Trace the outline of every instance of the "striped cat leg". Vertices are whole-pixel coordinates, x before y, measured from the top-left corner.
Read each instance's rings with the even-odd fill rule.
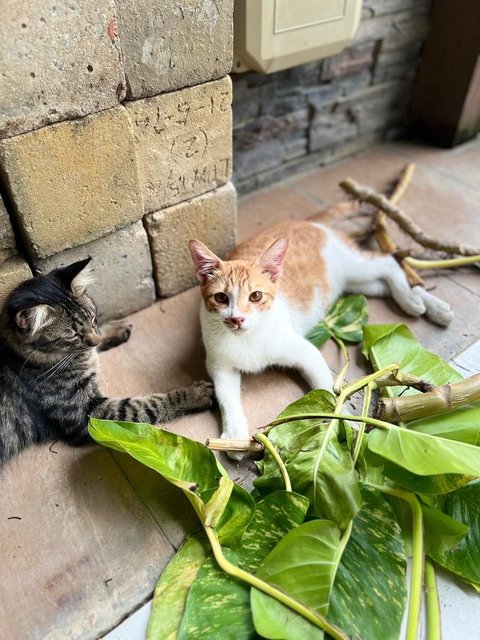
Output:
[[[89,412],[92,417],[103,419],[148,423],[154,424],[167,422],[191,412],[210,408],[212,404],[213,392],[213,386],[210,382],[198,381],[188,387],[182,388],[163,394],[153,394],[149,396],[134,398],[98,398],[93,404]]]

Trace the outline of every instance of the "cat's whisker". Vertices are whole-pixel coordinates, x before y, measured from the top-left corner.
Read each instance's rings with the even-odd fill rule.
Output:
[[[23,364],[19,372],[19,375],[21,375],[26,365],[30,359],[42,346],[43,345],[41,345],[36,348],[28,355]]]
[[[74,358],[79,352],[78,350],[66,356],[46,371],[42,373],[39,378],[45,377],[36,387],[36,389],[57,374],[64,370],[71,362]]]

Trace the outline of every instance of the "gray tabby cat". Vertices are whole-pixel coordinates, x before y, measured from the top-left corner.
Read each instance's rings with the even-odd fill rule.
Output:
[[[122,322],[111,323],[99,334],[96,323],[96,310],[93,302],[86,294],[86,279],[84,270],[90,258],[24,282],[10,294],[0,320],[0,467],[13,456],[31,444],[59,440],[75,445],[92,442],[87,430],[89,416],[113,420],[156,423],[169,421],[192,411],[207,409],[212,404],[213,388],[209,382],[198,381],[188,387],[161,394],[154,394],[141,398],[108,398],[100,393],[97,382],[97,351],[105,350],[129,340],[130,326]]]

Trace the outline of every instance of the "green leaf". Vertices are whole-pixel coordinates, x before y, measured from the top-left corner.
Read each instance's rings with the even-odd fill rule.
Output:
[[[225,640],[228,628],[228,636],[237,640],[246,640],[254,637],[255,633],[250,610],[250,588],[244,583],[232,578],[219,569],[213,558],[206,561],[198,573],[189,592],[184,616],[181,625],[179,639],[192,640]],[[255,573],[263,560],[285,534],[303,522],[308,506],[308,499],[293,492],[279,491],[268,496],[257,504],[255,514],[244,535],[241,547],[237,549],[224,549],[225,555],[229,561],[247,571]]]
[[[284,462],[291,480],[293,489],[311,500],[309,514],[335,521],[341,528],[345,527],[358,511],[361,505],[361,498],[357,477],[349,450],[339,441],[338,428],[330,440],[321,460],[319,454],[325,434],[326,424],[323,420],[308,419],[288,422],[271,429],[268,435]],[[332,408],[332,395],[325,391],[317,390],[311,392],[291,405],[277,419],[314,412],[330,412]],[[263,475],[253,483],[262,496],[281,487],[283,480],[276,464],[267,453],[262,466]]]
[[[390,506],[381,493],[362,484],[363,506],[353,521],[352,531],[341,560],[330,597],[329,620],[344,630],[350,637],[365,640],[398,640],[403,614],[406,602],[406,586],[405,575],[406,559],[400,530]]]
[[[424,476],[413,473],[390,461],[384,460],[383,470],[383,474],[402,487],[419,494],[435,495],[448,493],[469,483],[474,477],[469,475],[453,474],[442,474],[438,475]]]
[[[453,492],[438,498],[437,507],[451,517],[469,527],[466,537],[450,550],[430,553],[431,557],[441,566],[471,583],[480,583],[480,481],[477,480]]]
[[[90,435],[98,442],[117,450],[127,453],[147,466],[153,468],[173,484],[183,490],[189,499],[203,524],[207,518],[215,520],[218,538],[222,544],[236,545],[240,543],[245,529],[252,517],[255,509],[254,501],[247,491],[233,482],[210,450],[200,443],[147,424],[91,419],[89,425]]]
[[[325,520],[314,520],[301,525],[286,535],[266,558],[257,573],[258,577],[276,586],[299,602],[311,609],[323,614],[328,610],[329,596],[339,559],[340,532],[335,523]],[[284,605],[252,587],[251,594],[251,606],[255,628],[260,635],[266,638],[296,640],[300,637],[321,638],[323,633],[316,629],[312,623],[302,624],[302,635],[298,626],[301,617]],[[307,628],[309,635],[304,635]]]
[[[368,449],[374,453],[420,476],[431,476],[443,474],[453,474],[468,475],[476,477],[480,477],[480,448],[471,445],[434,436],[419,433],[398,427],[393,427],[386,430],[376,429],[366,436]]]
[[[320,347],[332,334],[342,341],[357,342],[361,342],[363,335],[363,328],[368,320],[368,308],[366,300],[363,295],[351,295],[340,298],[329,311],[321,322],[317,324],[307,337],[315,346]]]
[[[152,611],[149,619],[147,635],[147,640],[176,640],[182,618],[189,589],[203,563],[211,552],[205,539],[193,536],[186,540],[170,561],[164,570],[156,586],[152,603]]]
[[[335,399],[332,393],[323,389],[317,389],[309,392],[299,399],[289,405],[279,414],[275,420],[285,420],[294,416],[319,412],[329,413],[334,411],[335,405]]]
[[[459,543],[468,533],[469,527],[439,510],[425,504],[421,504],[423,516],[424,530],[424,540],[426,553],[431,553],[447,551]]]

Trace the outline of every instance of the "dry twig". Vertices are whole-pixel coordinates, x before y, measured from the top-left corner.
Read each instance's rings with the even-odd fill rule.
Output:
[[[374,226],[374,233],[378,244],[383,253],[388,253],[395,255],[398,250],[396,243],[390,235],[386,223],[386,215],[384,211],[378,210],[375,217]],[[401,177],[389,199],[390,203],[396,205],[403,196],[411,180],[415,168],[415,164],[408,164],[403,171]],[[410,286],[425,286],[424,282],[411,265],[409,265],[406,258],[401,258],[399,261],[407,277]]]
[[[381,210],[391,219],[396,222],[401,229],[415,240],[419,244],[425,247],[438,251],[444,251],[450,254],[466,256],[472,256],[479,255],[480,251],[467,245],[451,243],[447,241],[441,241],[434,238],[425,232],[406,214],[395,205],[390,202],[388,198],[368,187],[359,184],[355,181],[349,178],[340,183],[340,186],[348,193],[359,201],[368,203]]]

